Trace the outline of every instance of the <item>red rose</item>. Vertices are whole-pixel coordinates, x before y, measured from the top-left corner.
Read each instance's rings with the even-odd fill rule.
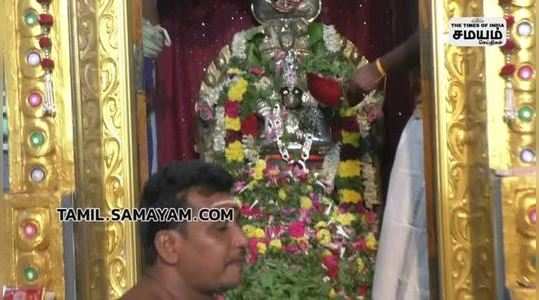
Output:
[[[298,221],[289,224],[288,231],[289,235],[293,238],[300,238],[304,237],[305,233],[305,223],[300,221]]]
[[[504,65],[500,72],[500,76],[505,77],[512,76],[516,70],[516,68],[514,64],[507,64],[505,65]]]
[[[49,71],[53,69],[54,69],[54,62],[53,60],[48,58],[43,58],[41,62],[42,68]]]
[[[229,130],[226,130],[225,138],[225,142],[228,144],[229,144],[236,141],[240,141],[242,140],[242,136],[241,132]]]
[[[248,240],[248,262],[252,264],[256,263],[258,256],[258,249],[257,247],[258,241],[256,238],[252,238]]]
[[[240,215],[243,216],[248,217],[259,218],[263,216],[262,212],[259,208],[255,207],[252,207],[251,209],[250,205],[244,204],[240,209]]]
[[[250,73],[254,75],[259,77],[264,75],[265,74],[265,70],[261,67],[256,66],[258,67],[253,67],[250,69]]]
[[[339,270],[339,260],[337,256],[333,255],[328,255],[323,257],[322,262],[323,266],[326,268],[326,272],[329,277],[334,279],[337,278]]]
[[[353,243],[353,248],[359,252],[362,252],[367,250],[367,245],[365,240],[364,239],[360,239]]]
[[[514,16],[510,15],[506,15],[507,16],[504,16],[505,21],[506,19],[506,23],[507,27],[511,27],[514,24],[515,20]]]
[[[51,39],[48,37],[41,37],[39,40],[39,44],[42,49],[50,49],[52,45]]]
[[[377,214],[375,212],[371,211],[368,211],[365,216],[366,222],[370,225],[375,224],[377,220]]]
[[[50,27],[53,25],[53,16],[49,14],[40,14],[39,17],[39,23],[41,26]]]
[[[369,287],[367,286],[360,286],[358,289],[358,295],[361,296],[365,296],[367,295],[369,291]]]
[[[511,39],[507,39],[505,44],[504,45],[500,47],[503,53],[504,52],[506,54],[510,53],[517,48],[518,48],[517,44]]]
[[[258,133],[258,120],[255,114],[251,114],[245,118],[241,123],[241,132],[245,135],[249,135],[256,136]]]
[[[240,112],[240,104],[236,102],[232,101],[227,101],[225,104],[225,114],[226,116],[231,118],[238,117]]]
[[[285,246],[285,252],[291,254],[297,254],[301,252],[301,251],[300,247],[296,244],[289,244]]]

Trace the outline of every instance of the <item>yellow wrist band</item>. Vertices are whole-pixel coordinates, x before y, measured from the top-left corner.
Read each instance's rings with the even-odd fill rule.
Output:
[[[375,64],[378,71],[384,78],[387,74],[382,65],[380,61],[380,59],[376,59]]]

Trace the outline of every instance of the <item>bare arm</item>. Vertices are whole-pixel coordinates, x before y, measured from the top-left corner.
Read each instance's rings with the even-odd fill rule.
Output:
[[[352,79],[353,89],[359,89],[365,91],[369,91],[377,87],[379,82],[387,73],[396,71],[397,70],[408,70],[419,64],[419,34],[417,29],[408,39],[375,61],[363,66],[356,71]]]
[[[385,71],[389,73],[398,70],[409,69],[415,67],[419,62],[419,34],[417,29],[407,40],[380,58],[380,62]]]

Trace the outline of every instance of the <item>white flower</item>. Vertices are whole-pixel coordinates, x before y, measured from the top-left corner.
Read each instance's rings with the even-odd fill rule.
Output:
[[[206,90],[204,92],[201,96],[201,99],[205,102],[206,102],[211,106],[212,106],[216,105],[219,99],[220,93],[220,87],[215,87],[217,88],[209,88]]]
[[[214,134],[213,139],[213,150],[216,152],[223,152],[225,149],[225,123],[224,121],[225,117],[225,113],[224,108],[221,106],[216,108],[215,115],[216,121]]]
[[[369,156],[368,158],[364,159],[361,163],[362,176],[364,187],[364,197],[366,206],[369,208],[380,203],[379,198],[379,190],[377,182],[377,176],[375,167],[371,157]]]
[[[270,88],[272,84],[272,82],[268,77],[264,76],[255,83],[255,87],[259,90],[265,90]]]
[[[233,56],[241,59],[245,59],[247,58],[246,51],[246,37],[245,32],[242,31],[235,34],[231,45],[232,54]]]
[[[326,182],[333,184],[335,179],[339,163],[340,163],[340,144],[335,144],[328,152],[324,158],[322,166],[322,171],[320,172],[321,176],[325,179]]]
[[[333,25],[325,25],[323,28],[323,37],[325,45],[328,50],[333,53],[337,52],[341,49],[343,42],[343,41]]]

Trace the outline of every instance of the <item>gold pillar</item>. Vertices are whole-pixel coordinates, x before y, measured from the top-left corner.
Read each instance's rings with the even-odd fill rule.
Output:
[[[0,229],[0,284],[21,287],[44,287],[55,294],[56,299],[65,299],[64,249],[62,228],[56,209],[61,206],[62,196],[75,194],[74,207],[99,207],[106,214],[114,207],[134,207],[139,188],[134,112],[136,108],[134,57],[140,49],[140,24],[140,0],[87,0],[81,1],[53,0],[48,8],[35,0],[12,0],[0,2],[0,16],[5,24],[0,28],[1,72],[5,73],[9,127],[9,191],[2,194],[0,201],[0,218],[3,224]],[[76,255],[77,293],[79,299],[116,299],[135,283],[139,273],[138,247],[134,223],[77,223],[76,228]],[[44,113],[43,104],[32,108],[27,97],[34,91],[46,95],[45,73],[40,65],[31,66],[27,60],[28,54],[34,52],[44,57],[45,51],[40,48],[39,39],[44,32],[36,20],[41,13],[51,14],[54,21],[49,36],[53,45],[49,56],[56,63],[52,75],[56,114],[51,116]],[[24,225],[30,222],[37,230],[37,234],[29,239],[24,233]],[[32,170],[43,170],[43,180],[32,180]]]
[[[437,260],[432,269],[436,273],[432,274],[431,283],[434,287],[431,299],[495,299],[495,288],[491,216],[492,212],[489,183],[488,145],[486,136],[487,118],[485,87],[485,57],[484,48],[476,47],[457,47],[445,44],[443,34],[448,31],[448,22],[452,17],[483,16],[483,4],[481,0],[446,0],[442,1],[421,1],[420,18],[422,48],[422,65],[424,93],[422,99],[425,106],[424,119],[425,133],[427,192],[430,230],[434,230],[437,234],[429,236],[438,240],[431,244],[435,249]]]
[[[140,7],[140,1],[104,0],[73,1],[73,40],[77,41],[74,45],[73,57],[77,64],[75,68],[78,75],[75,80],[76,93],[77,147],[77,190],[75,203],[76,207],[99,207],[107,216],[112,208],[133,207],[139,191],[136,158],[137,154],[135,124],[136,90],[135,86],[134,49],[134,29],[131,22],[141,18],[140,8],[133,14],[132,6]],[[77,286],[79,299],[114,299],[119,297],[136,282],[139,272],[138,247],[135,227],[133,223],[114,223],[77,224]]]
[[[515,23],[510,29],[508,37],[518,45],[519,49],[507,57],[517,70],[511,78],[514,95],[514,108],[517,115],[511,121],[504,117],[504,105],[505,100],[503,89],[506,83],[498,74],[500,70],[506,62],[503,54],[498,47],[487,49],[488,56],[486,77],[488,89],[488,115],[489,165],[501,178],[501,204],[503,220],[497,220],[503,223],[503,251],[505,263],[505,285],[509,290],[512,299],[532,299],[536,288],[536,226],[532,221],[536,206],[536,161],[527,161],[522,159],[521,154],[526,148],[537,153],[536,135],[537,119],[536,115],[537,103],[537,73],[529,81],[518,77],[519,67],[530,65],[537,70],[536,57],[537,28],[535,0],[520,0],[507,3],[505,13],[496,0],[485,1],[485,11],[490,15],[502,16],[506,14],[514,17]],[[535,25],[530,35],[519,34],[517,29],[525,21]],[[524,112],[531,113],[527,116]]]
[[[65,284],[64,279],[62,225],[59,221],[56,210],[61,204],[61,197],[74,191],[74,176],[72,99],[70,79],[72,75],[69,48],[69,19],[61,16],[68,16],[68,11],[64,1],[54,1],[48,10],[34,0],[12,0],[0,2],[0,18],[4,21],[0,31],[0,47],[3,64],[2,69],[5,75],[9,137],[9,192],[3,193],[0,202],[0,219],[2,223],[0,233],[0,282],[9,286],[44,287],[47,291],[55,293],[56,299],[64,299]],[[39,64],[31,65],[28,60],[29,53],[40,54],[41,60],[45,57],[38,41],[42,31],[35,17],[46,12],[54,17],[54,23],[49,34],[52,44],[50,56],[55,63],[52,79],[54,86],[53,93],[56,105],[56,116],[45,115],[42,105],[34,107],[30,104],[28,98],[32,92],[45,96],[45,72]],[[35,234],[25,234],[25,228],[35,229]],[[33,181],[32,176],[33,170],[35,175]]]

